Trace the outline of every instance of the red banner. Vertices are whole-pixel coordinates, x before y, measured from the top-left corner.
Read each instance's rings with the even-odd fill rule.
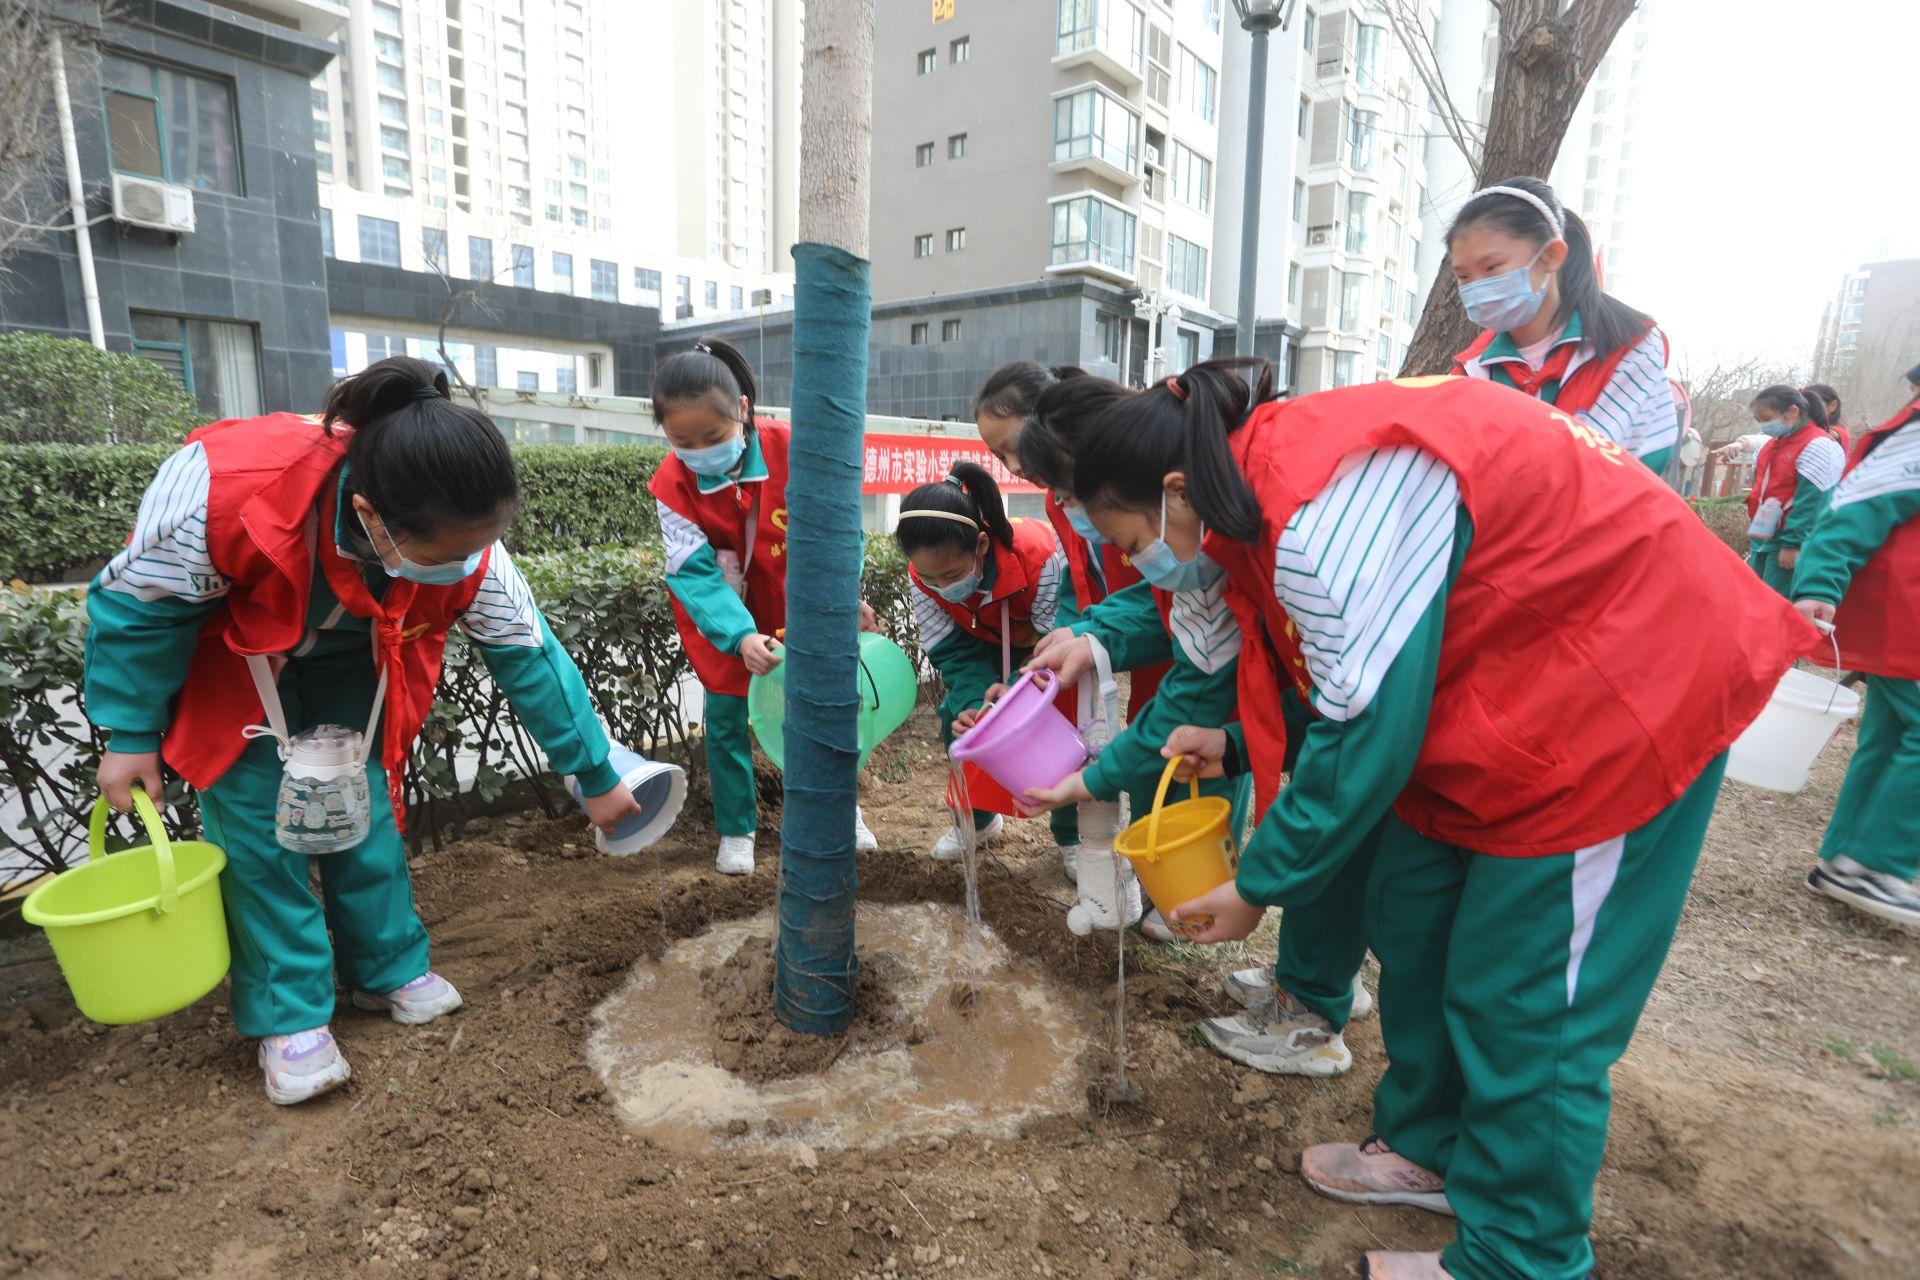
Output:
[[[1038,493],[1040,488],[1014,477],[980,440],[949,437],[869,434],[863,440],[863,492],[870,494],[905,494],[923,484],[943,480],[955,460],[973,461],[987,468],[1005,492]]]

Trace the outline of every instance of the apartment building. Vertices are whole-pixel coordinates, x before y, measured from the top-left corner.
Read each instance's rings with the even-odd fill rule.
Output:
[[[1863,392],[1869,402],[1853,406],[1853,416],[1880,406],[1890,411],[1897,406],[1902,375],[1920,360],[1920,257],[1867,263],[1845,276],[1834,299],[1825,307],[1812,365],[1817,378],[1843,385],[1841,390]],[[1842,397],[1848,405],[1859,396],[1851,395]]]
[[[1631,297],[1634,265],[1628,245],[1637,183],[1635,144],[1642,120],[1641,103],[1657,46],[1652,37],[1659,0],[1642,0],[1599,64],[1570,123],[1550,180],[1563,201],[1582,215],[1591,232],[1608,290]]]

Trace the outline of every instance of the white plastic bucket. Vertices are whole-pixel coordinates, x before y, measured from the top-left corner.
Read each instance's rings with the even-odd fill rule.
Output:
[[[688,786],[684,771],[677,765],[651,761],[616,744],[612,749],[609,761],[621,771],[621,784],[630,790],[642,812],[630,817],[619,823],[612,835],[595,830],[596,845],[604,854],[626,856],[639,852],[652,844],[671,828],[684,803]],[[576,800],[581,800],[582,794],[577,778],[569,777],[566,784]]]
[[[1765,708],[1734,743],[1729,754],[1726,776],[1751,786],[1789,794],[1798,793],[1808,782],[1812,767],[1842,724],[1859,713],[1862,698],[1856,691],[1796,667],[1785,673]]]

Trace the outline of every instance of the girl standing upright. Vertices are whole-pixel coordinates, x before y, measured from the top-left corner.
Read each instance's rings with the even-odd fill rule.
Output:
[[[1854,443],[1852,429],[1844,422],[1842,402],[1836,389],[1829,384],[1815,383],[1803,389],[1803,395],[1819,398],[1824,411],[1827,428],[1840,445],[1845,456],[1851,457]]]
[[[340,1086],[351,1073],[330,1032],[336,972],[357,1005],[418,1025],[461,1007],[460,993],[429,968],[429,938],[414,909],[401,833],[403,776],[411,746],[431,708],[448,630],[457,625],[470,639],[557,772],[578,776],[590,818],[605,829],[639,808],[608,761],[609,746],[574,663],[552,634],[500,539],[519,493],[511,452],[485,414],[449,400],[446,374],[420,360],[393,356],[335,385],[321,419],[289,414],[215,423],[193,433],[148,487],[129,543],[90,587],[85,711],[111,738],[99,768],[99,786],[116,809],[129,810],[133,786],[159,797],[161,756],[197,791],[208,837],[229,855],[220,879],[231,939],[231,1012],[237,1030],[257,1038],[268,1098],[285,1106]],[[368,835],[317,860],[321,895],[311,890],[309,857],[281,846],[276,819],[282,733],[297,736],[317,726],[359,728],[379,747],[365,766],[372,800]],[[253,732],[264,716],[275,732]]]
[[[1614,441],[1657,474],[1664,474],[1679,433],[1673,397],[1667,378],[1668,342],[1651,318],[1604,292],[1597,274],[1591,235],[1581,217],[1562,205],[1547,182],[1519,176],[1470,196],[1446,234],[1449,259],[1467,315],[1484,332],[1456,357],[1455,372],[1511,387],[1551,404]]]
[[[1765,438],[1755,464],[1754,480],[1747,497],[1751,546],[1748,560],[1762,579],[1784,596],[1790,591],[1800,544],[1814,527],[1845,467],[1845,454],[1827,429],[1823,403],[1787,385],[1773,385],[1757,394],[1750,409]]]
[[[651,480],[667,554],[666,577],[680,638],[705,693],[705,743],[719,844],[715,868],[724,875],[747,875],[754,870],[758,807],[746,699],[750,677],[770,673],[781,661],[774,635],[785,627],[788,425],[755,416],[756,382],[744,356],[722,340],[706,339],[661,361],[654,373],[652,393],[654,416],[673,448]],[[856,809],[856,848],[875,849],[876,841]]]

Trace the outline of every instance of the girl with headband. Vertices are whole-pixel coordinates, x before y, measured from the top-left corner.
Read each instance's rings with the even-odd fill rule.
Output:
[[[1558,407],[1663,475],[1678,439],[1678,420],[1667,376],[1668,341],[1652,319],[1603,291],[1589,230],[1577,214],[1563,207],[1548,184],[1536,178],[1519,176],[1470,196],[1446,234],[1449,259],[1467,315],[1483,332],[1456,357],[1455,372],[1513,388]]]

